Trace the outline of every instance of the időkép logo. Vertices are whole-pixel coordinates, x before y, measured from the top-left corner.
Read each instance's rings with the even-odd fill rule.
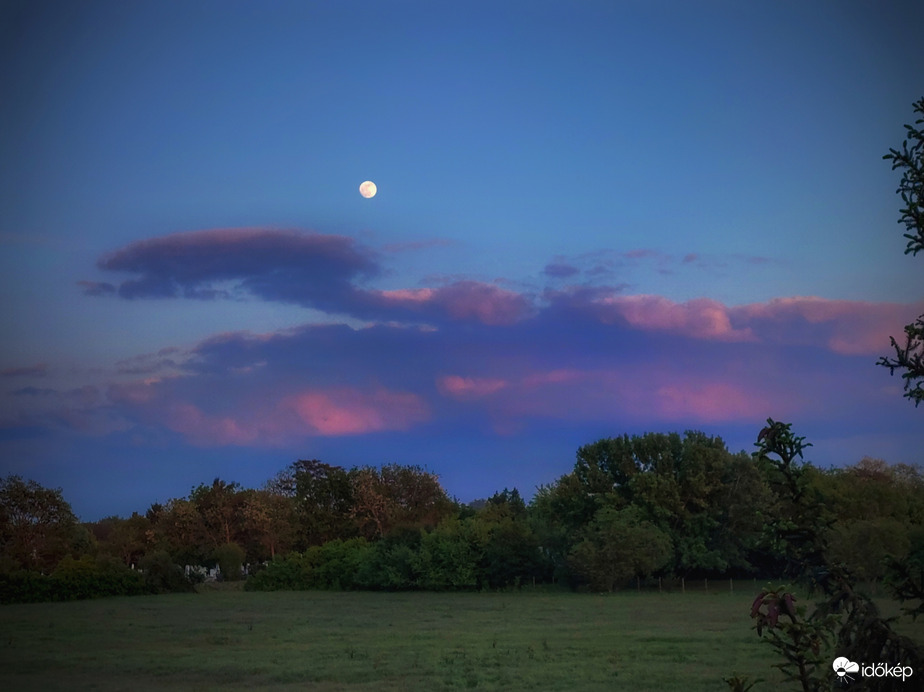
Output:
[[[913,675],[913,670],[911,666],[893,665],[887,663],[861,664],[851,661],[845,657],[839,657],[831,664],[840,682],[845,685],[855,680],[857,676],[876,678],[884,678],[889,677],[905,681]]]

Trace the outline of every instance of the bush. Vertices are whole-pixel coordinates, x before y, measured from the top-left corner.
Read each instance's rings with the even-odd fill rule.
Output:
[[[344,541],[338,539],[313,547],[302,553],[294,552],[275,559],[264,569],[249,578],[244,590],[300,590],[319,589],[344,590],[364,588],[360,578],[364,563],[372,552],[372,546],[363,538],[355,538]]]
[[[238,581],[243,578],[242,569],[243,563],[245,556],[245,552],[241,547],[234,543],[226,543],[215,550],[212,557],[217,561],[222,581]]]
[[[365,554],[357,575],[357,580],[360,588],[372,590],[386,590],[390,591],[414,589],[419,587],[420,575],[418,569],[421,532],[417,530],[400,530],[373,544]]]
[[[105,557],[96,559],[86,555],[78,559],[68,556],[61,560],[50,577],[33,571],[19,571],[0,575],[0,603],[23,603],[76,600],[110,596],[128,596],[148,593],[144,578],[141,574],[126,567],[120,561]]]
[[[175,564],[170,556],[166,551],[158,550],[147,555],[141,559],[140,564],[146,589],[150,593],[190,592],[194,590],[195,580],[187,578],[183,570],[179,565]]]
[[[53,583],[56,600],[72,600],[105,596],[130,595],[139,595],[146,592],[142,575],[126,566],[117,559],[103,557],[96,560],[86,555],[77,560],[67,556],[60,562],[51,576]]]
[[[55,600],[52,594],[52,583],[48,577],[37,572],[23,570],[0,573],[0,604],[21,603],[31,603]]]
[[[309,566],[304,553],[292,552],[282,556],[277,556],[263,569],[248,578],[244,586],[245,591],[299,590],[307,589],[307,573]]]
[[[438,591],[475,589],[478,585],[478,565],[483,555],[482,536],[475,530],[471,521],[448,520],[443,522],[435,529],[422,536],[416,567],[420,574],[420,584],[423,589]]]
[[[349,590],[361,588],[358,577],[363,563],[371,551],[371,547],[365,538],[355,538],[344,541],[338,540],[330,541],[319,547],[308,551],[317,550],[317,562],[314,568],[310,573],[312,588],[339,590]]]

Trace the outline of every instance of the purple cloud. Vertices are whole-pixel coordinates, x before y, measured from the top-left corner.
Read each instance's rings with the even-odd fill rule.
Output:
[[[4,425],[46,425],[97,434],[128,430],[139,436],[172,434],[196,446],[274,447],[314,439],[484,426],[498,434],[509,434],[526,426],[547,424],[617,426],[633,423],[684,425],[760,422],[766,417],[856,416],[861,408],[869,417],[899,395],[889,390],[890,381],[872,366],[868,354],[886,348],[889,329],[924,307],[793,298],[732,307],[710,300],[675,302],[661,296],[626,296],[619,288],[577,287],[543,294],[538,302],[508,290],[473,282],[471,286],[370,293],[374,300],[415,306],[457,316],[435,328],[381,322],[357,329],[342,325],[309,325],[266,334],[226,333],[204,340],[190,350],[169,349],[120,364],[118,377],[105,386],[74,389],[54,395],[19,396],[18,416],[2,420]]]
[[[376,255],[348,237],[262,229],[192,231],[133,243],[102,258],[98,264],[102,270],[134,273],[138,278],[125,280],[118,286],[118,294],[126,299],[180,297],[211,300],[248,294],[261,300],[292,303],[332,313],[377,320],[446,320],[479,321],[488,324],[506,324],[526,316],[531,310],[528,298],[494,285],[468,280],[458,280],[437,288],[402,289],[387,291],[364,288],[359,284],[383,273]],[[101,295],[107,292],[99,282],[81,282],[88,294]]]

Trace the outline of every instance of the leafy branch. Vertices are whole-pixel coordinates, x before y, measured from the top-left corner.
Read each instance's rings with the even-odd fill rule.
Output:
[[[871,661],[910,665],[915,669],[924,668],[924,651],[916,642],[892,630],[893,618],[882,618],[872,600],[855,589],[855,578],[844,565],[829,561],[827,540],[829,521],[825,520],[824,500],[811,484],[810,466],[794,463],[810,444],[792,433],[791,425],[768,419],[767,424],[759,433],[754,456],[770,472],[768,477],[780,500],[780,517],[767,528],[779,538],[771,544],[773,550],[783,552],[787,560],[787,574],[796,581],[807,582],[823,591],[824,597],[809,616],[805,606],[796,607],[794,595],[785,587],[764,589],[754,600],[751,611],[757,633],[768,641],[784,660],[776,666],[790,679],[799,683],[803,692],[817,692],[831,685],[830,646],[834,646],[838,654],[852,661]],[[918,583],[902,580],[895,590],[898,598],[918,593]],[[882,682],[871,678],[864,689],[885,689]],[[726,679],[731,689],[743,689],[744,680]]]
[[[904,223],[909,232],[903,235],[909,240],[904,253],[915,255],[924,248],[924,131],[906,123],[907,138],[903,142],[900,150],[891,148],[883,159],[892,161],[892,170],[904,169],[903,177],[897,190],[906,206],[900,210],[902,215],[898,223]],[[924,97],[913,104],[914,111],[924,116]],[[924,117],[915,120],[914,125],[924,125]],[[909,140],[913,141],[909,148]]]
[[[924,130],[915,127],[924,124],[924,117],[920,117],[911,125],[905,125],[907,136],[900,149],[891,148],[883,158],[892,161],[892,170],[901,169],[903,173],[897,192],[901,197],[905,206],[901,208],[899,222],[904,224],[908,232],[902,236],[908,240],[904,253],[914,255],[924,249]],[[913,323],[905,326],[905,343],[902,347],[894,337],[890,337],[891,345],[895,352],[895,358],[883,357],[877,361],[877,365],[888,368],[893,376],[896,370],[904,371],[901,376],[904,381],[904,396],[914,401],[917,407],[924,399],[924,314]],[[914,111],[924,116],[924,97],[913,104]]]

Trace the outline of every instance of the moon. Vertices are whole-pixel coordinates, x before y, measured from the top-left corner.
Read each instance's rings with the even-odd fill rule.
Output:
[[[359,191],[361,195],[365,198],[370,198],[374,197],[377,191],[377,188],[374,182],[370,181],[364,181],[359,187]]]

